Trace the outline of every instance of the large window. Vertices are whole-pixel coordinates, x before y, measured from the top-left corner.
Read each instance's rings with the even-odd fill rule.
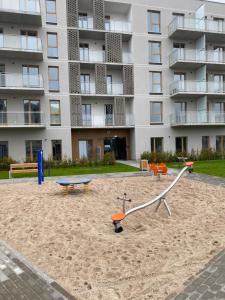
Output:
[[[162,73],[160,72],[155,72],[151,71],[149,72],[150,80],[150,94],[161,94],[162,92]]]
[[[61,124],[61,116],[60,105],[60,101],[58,100],[50,100],[50,125],[53,126],[60,126]]]
[[[39,124],[41,123],[40,104],[40,100],[24,100],[24,115],[25,123],[26,125]]]
[[[89,45],[85,43],[81,43],[79,47],[80,49],[80,60],[83,61],[89,61]]]
[[[160,12],[158,11],[148,11],[148,32],[151,33],[160,33],[161,31],[160,16]]]
[[[161,124],[163,121],[163,108],[162,110],[163,105],[162,102],[150,102],[150,123],[153,124]]]
[[[157,42],[149,41],[149,63],[156,64],[160,64],[161,62],[161,42]]]
[[[159,153],[163,152],[163,138],[161,137],[155,137],[151,138],[151,152],[154,152]]]
[[[186,114],[187,110],[187,103],[185,102],[176,102],[175,105],[175,114],[176,122],[179,123],[186,123],[186,118],[187,118]]]
[[[21,33],[21,48],[31,50],[40,50],[41,45],[39,44],[37,36],[37,32],[35,31],[28,31],[22,30]]]
[[[225,136],[216,136],[216,151],[220,152],[224,152],[225,150]]]
[[[51,66],[52,67],[48,67],[49,84],[49,91],[56,92],[60,91],[59,90],[59,67]]]
[[[23,74],[23,85],[26,87],[40,87],[39,69],[39,67],[37,66],[24,65],[22,68]]]
[[[175,141],[176,143],[176,153],[187,152],[187,137],[176,137]]]
[[[49,24],[57,24],[57,20],[56,5],[56,0],[46,0],[46,22]]]
[[[7,123],[7,101],[2,99],[0,99],[0,125],[8,124]]]
[[[92,159],[92,141],[90,140],[79,140],[79,157],[80,159],[85,158]]]
[[[91,104],[82,104],[82,122],[83,126],[91,126],[92,122],[91,109]]]
[[[0,141],[0,159],[2,159],[6,157],[8,157],[8,142],[6,141]]]
[[[79,13],[79,28],[88,28],[88,17],[87,13]]]
[[[202,150],[208,150],[210,147],[210,137],[208,136],[202,136]]]
[[[26,160],[29,161],[37,161],[38,150],[41,150],[42,148],[42,141],[40,140],[29,140],[25,142],[26,150]]]
[[[60,140],[52,140],[52,150],[53,160],[62,160],[62,141]]]
[[[91,91],[90,78],[90,74],[81,74],[80,77],[81,89],[81,93],[89,94]]]
[[[58,42],[57,33],[47,33],[47,37],[48,53],[48,58],[58,58]]]

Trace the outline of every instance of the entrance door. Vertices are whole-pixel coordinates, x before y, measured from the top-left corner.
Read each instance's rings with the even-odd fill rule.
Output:
[[[115,156],[115,159],[120,160],[126,160],[127,158],[126,141],[126,137],[114,137],[112,138],[108,138],[104,139],[104,153],[111,152],[113,152]]]

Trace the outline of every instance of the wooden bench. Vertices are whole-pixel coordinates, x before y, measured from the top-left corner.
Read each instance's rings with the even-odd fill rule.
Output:
[[[38,172],[38,164],[36,163],[24,163],[22,164],[10,164],[9,177],[10,178],[12,178],[12,174],[25,173],[33,173]]]

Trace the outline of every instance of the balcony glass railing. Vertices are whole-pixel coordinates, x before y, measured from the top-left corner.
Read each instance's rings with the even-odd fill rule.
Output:
[[[117,120],[116,116],[113,114],[109,114],[105,115],[82,115],[82,122],[81,126],[84,127],[97,127],[124,126],[134,126],[134,116],[130,114],[126,114],[123,119],[124,120]]]
[[[123,95],[123,84],[116,84],[112,83],[114,84],[107,84],[106,90],[106,94],[109,95]],[[81,94],[96,94],[96,87],[95,83],[82,83],[81,81]]]
[[[207,50],[185,49],[174,49],[171,54],[170,53],[169,60],[170,66],[178,62],[184,62],[203,63],[207,63],[220,64],[225,63],[225,52],[223,51],[211,50]]]
[[[15,35],[6,35],[0,34],[0,49],[12,49],[24,51],[32,51],[30,52],[37,51],[42,51],[42,46],[41,39],[37,37],[27,37]]]
[[[95,51],[89,50],[87,51],[80,51],[80,61],[87,62],[91,62],[95,63],[98,62],[105,63],[107,62],[105,56],[105,52],[103,51]],[[132,63],[132,57],[131,53],[125,52],[123,52],[122,55],[122,63],[128,64]]]
[[[8,127],[12,126],[13,127],[17,127],[21,126],[26,127],[44,126],[45,124],[45,116],[43,112],[35,112],[29,111],[27,112],[0,112],[0,126],[3,127]]]
[[[174,81],[170,86],[170,95],[174,95],[178,93],[197,93],[195,94],[202,93],[221,94],[225,94],[225,82],[207,81]]]
[[[115,32],[119,32],[130,33],[131,31],[131,24],[130,22],[122,21],[115,21],[111,20],[110,22],[106,22],[105,25],[105,31]],[[79,18],[79,28],[84,29],[94,29],[94,24],[92,16],[87,18]]]
[[[205,32],[221,33],[225,33],[225,23],[224,21],[210,20],[202,19],[177,16],[172,21],[169,25],[169,34],[171,34],[180,29],[187,30]]]
[[[221,112],[217,112],[211,111],[210,112],[204,111],[188,111],[186,112],[182,112],[178,114],[172,114],[170,117],[171,124],[175,126],[182,125],[195,125],[200,124],[198,125],[210,124],[214,125],[219,124],[225,124],[225,113]]]
[[[43,80],[41,75],[20,74],[18,74],[20,73],[0,73],[0,88],[14,88],[35,89],[35,88],[39,89],[43,88]]]
[[[33,13],[40,13],[40,5],[39,0],[0,0],[0,10],[10,10],[18,12]]]

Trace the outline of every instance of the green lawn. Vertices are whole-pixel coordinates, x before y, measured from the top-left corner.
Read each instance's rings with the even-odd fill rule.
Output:
[[[137,168],[118,163],[114,164],[116,165],[108,166],[87,167],[83,167],[63,168],[51,169],[50,177],[51,176],[63,176],[78,175],[97,174],[106,173],[127,172],[135,172],[140,170]],[[36,177],[37,177],[37,174],[33,173],[29,173],[25,174],[15,174],[14,173],[13,178]],[[0,171],[0,179],[8,179],[8,172],[6,171]],[[48,177],[48,170],[45,170],[45,176]]]
[[[198,161],[194,162],[194,172],[199,173],[201,173],[209,175],[223,177],[225,178],[225,160],[212,160],[208,161]],[[178,163],[167,163],[167,166],[171,168],[178,168]]]

